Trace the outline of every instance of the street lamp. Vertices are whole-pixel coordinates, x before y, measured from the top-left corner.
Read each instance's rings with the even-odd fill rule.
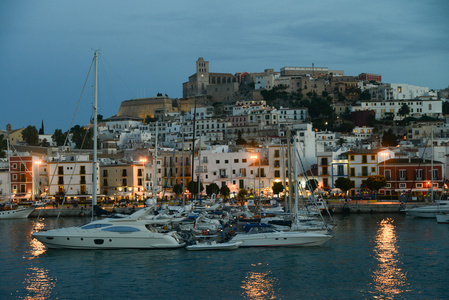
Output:
[[[37,166],[37,174],[38,182],[37,180],[38,185],[37,190],[37,195],[39,195],[41,190],[41,186],[40,171],[40,164],[42,164],[42,161],[38,160],[34,162]],[[34,179],[33,181],[35,181]]]
[[[259,163],[258,169],[259,181],[259,187],[258,185],[259,193],[259,206],[261,203],[261,180],[260,165],[261,161],[260,163],[260,157],[256,155],[252,155],[251,158],[255,160],[256,159],[258,159]]]
[[[139,161],[142,163],[143,169],[142,174],[143,178],[142,183],[142,200],[144,200],[145,190],[145,163],[147,162],[147,158],[143,157],[141,157]],[[137,208],[138,206],[138,200],[137,202]]]

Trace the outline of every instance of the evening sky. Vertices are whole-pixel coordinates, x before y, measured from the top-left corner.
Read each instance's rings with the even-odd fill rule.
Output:
[[[182,85],[195,71],[195,62],[200,56],[209,61],[210,71],[228,73],[245,72],[261,72],[269,67],[277,71],[286,66],[303,67],[327,67],[331,70],[344,70],[346,75],[357,75],[362,72],[381,74],[384,82],[412,84],[440,90],[449,86],[449,2],[445,0],[437,1],[408,0],[392,1],[325,0],[309,1],[290,0],[286,1],[205,1],[176,0],[156,1],[79,0],[75,1],[43,0],[1,0],[0,5],[0,129],[4,130],[9,122],[15,130],[32,124],[39,129],[43,119],[46,133],[53,133],[56,128],[69,129],[95,50],[100,49],[100,80],[99,113],[106,117],[115,116],[122,100],[155,96],[160,93],[176,98],[182,97]],[[91,116],[93,77],[88,80],[76,117],[72,125],[85,125]]]

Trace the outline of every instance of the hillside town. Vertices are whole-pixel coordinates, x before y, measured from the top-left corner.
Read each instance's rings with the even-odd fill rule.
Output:
[[[449,171],[448,149],[449,137],[449,126],[444,115],[449,113],[449,88],[436,91],[428,88],[400,83],[383,83],[381,74],[346,75],[343,70],[330,70],[325,67],[285,67],[277,71],[268,68],[259,73],[238,72],[234,73],[214,73],[209,71],[209,62],[200,57],[196,62],[196,71],[182,85],[183,97],[174,99],[160,93],[155,97],[124,100],[116,115],[100,119],[98,125],[99,167],[93,171],[92,134],[93,124],[76,125],[66,132],[58,128],[53,134],[44,131],[45,119],[39,130],[32,126],[15,129],[13,120],[1,132],[0,195],[5,198],[11,195],[17,203],[27,203],[50,199],[57,201],[80,202],[92,201],[93,172],[98,173],[97,192],[99,201],[114,203],[125,201],[143,201],[149,197],[171,201],[219,196],[224,199],[279,198],[286,196],[295,176],[305,197],[311,192],[330,197],[349,197],[353,199],[371,199],[374,193],[378,199],[425,201],[432,195],[444,194]],[[370,189],[366,181],[374,175],[384,176],[387,183],[377,190]],[[292,167],[294,152],[302,159],[300,164]],[[349,188],[341,185],[341,177],[350,182]],[[298,174],[294,175],[293,167],[298,167]]]

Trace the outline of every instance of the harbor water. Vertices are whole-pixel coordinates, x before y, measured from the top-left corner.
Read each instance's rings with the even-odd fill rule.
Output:
[[[52,228],[56,218],[0,221],[0,265],[1,269],[0,290],[0,299],[230,299],[449,299],[447,280],[449,261],[449,226],[432,219],[416,219],[400,214],[352,214],[335,216],[334,238],[323,247],[283,248],[241,248],[234,251],[188,251],[184,249],[170,250],[65,250],[47,249],[31,237],[31,233],[43,227]],[[80,225],[90,220],[83,218],[64,218],[64,226]]]

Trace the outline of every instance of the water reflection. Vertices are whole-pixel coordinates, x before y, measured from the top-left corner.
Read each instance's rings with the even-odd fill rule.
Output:
[[[32,232],[28,232],[28,233],[30,237],[30,255],[29,259],[32,259],[46,252],[46,247],[40,242],[31,236],[31,233],[33,233],[37,231],[43,230],[45,226],[43,222],[35,222],[34,225]]]
[[[378,268],[374,271],[372,275],[374,282],[374,287],[380,299],[393,299],[397,295],[404,292],[404,287],[406,284],[406,275],[401,268],[401,262],[397,260],[398,253],[396,233],[392,218],[386,218],[381,221],[379,230],[377,232],[375,239],[375,246],[374,248],[375,258],[378,262]]]
[[[53,289],[55,285],[55,281],[51,279],[49,275],[47,270],[42,269],[38,268],[29,268],[30,273],[27,276],[24,281],[24,285],[27,292],[28,296],[23,299],[46,299],[50,298]]]
[[[256,299],[276,299],[275,287],[277,284],[277,279],[273,277],[270,270],[266,272],[249,272],[243,282],[242,288],[244,289],[243,298]]]

